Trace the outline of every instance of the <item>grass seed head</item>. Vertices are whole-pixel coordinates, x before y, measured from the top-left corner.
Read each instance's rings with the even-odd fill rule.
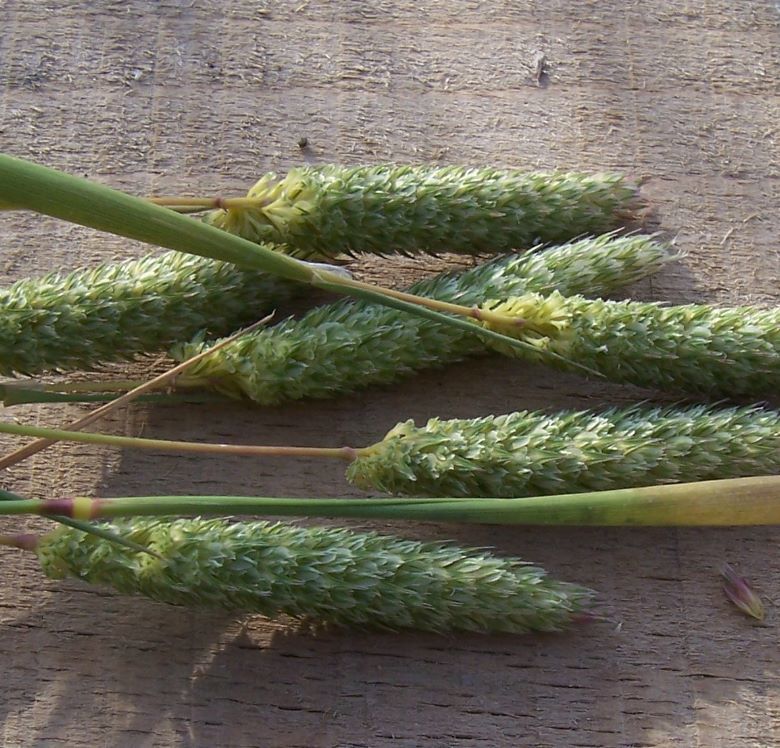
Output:
[[[256,206],[213,211],[204,218],[210,224],[255,241],[287,244],[301,256],[367,252],[440,253],[446,251],[473,254],[502,252],[544,242],[560,242],[585,234],[599,234],[617,227],[638,205],[636,188],[615,174],[538,173],[482,168],[383,165],[354,167],[330,165],[294,169],[281,181],[273,174],[265,175],[247,194],[259,202]]]
[[[683,408],[635,407],[602,412],[572,411],[551,415],[529,411],[473,419],[431,420],[418,428],[411,420],[397,425],[381,442],[361,451],[346,471],[348,479],[362,489],[412,496],[491,497],[512,498],[625,488],[636,486],[773,474],[780,470],[780,413],[755,407],[713,408],[698,406]]]
[[[484,551],[335,528],[305,528],[265,522],[228,522],[221,519],[135,520],[113,522],[110,529],[150,548],[162,558],[136,553],[104,540],[67,528],[53,532],[40,542],[36,550],[45,574],[57,578],[73,576],[91,583],[107,585],[125,594],[139,594],[171,604],[259,613],[271,617],[285,615],[321,623],[393,630],[411,628],[437,632],[458,631],[521,633],[532,630],[556,631],[589,612],[593,594],[585,588],[552,580],[540,569],[513,558],[502,558]]]
[[[299,320],[288,320],[276,326],[245,337],[192,367],[187,376],[232,397],[246,397],[266,406],[300,398],[327,398],[373,384],[390,383],[419,370],[444,365],[487,350],[483,341],[431,321],[369,303],[344,301],[312,310]],[[465,305],[479,304],[484,298],[516,296],[528,292],[605,293],[649,275],[675,257],[668,247],[646,236],[605,237],[578,241],[531,254],[506,256],[461,273],[447,273],[416,283],[410,290],[414,293]],[[177,346],[172,353],[181,361],[202,350],[206,344],[200,339],[188,345]]]
[[[296,284],[255,271],[241,269],[231,264],[176,252],[168,253],[65,273],[52,273],[41,278],[21,280],[0,291],[0,373],[6,375],[95,368],[99,363],[131,359],[140,354],[160,351],[177,342],[191,338],[200,331],[220,336],[261,317],[264,313],[295,294]]]
[[[530,359],[575,372],[581,365],[597,372],[610,381],[665,390],[698,393],[723,397],[755,397],[776,392],[780,383],[780,308],[764,309],[749,306],[726,308],[693,304],[673,306],[647,302],[595,300],[553,293],[549,296],[535,294],[485,304],[486,308],[498,313],[527,315],[535,324],[516,328],[513,335],[534,344],[539,354],[498,345],[492,346],[506,354]],[[556,358],[545,356],[544,351],[557,354]]]

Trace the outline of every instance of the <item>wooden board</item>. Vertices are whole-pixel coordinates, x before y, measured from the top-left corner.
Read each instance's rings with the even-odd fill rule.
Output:
[[[631,291],[636,298],[771,303],[779,300],[780,95],[780,9],[770,0],[662,0],[381,2],[298,0],[291,2],[27,2],[8,0],[0,6],[0,138],[4,150],[141,194],[178,192],[239,194],[260,174],[303,162],[436,162],[544,168],[617,169],[647,180],[642,192],[654,205],[657,224],[689,254],[684,262]],[[776,530],[564,530],[395,524],[381,526],[413,537],[450,538],[529,558],[558,576],[598,588],[608,619],[562,636],[503,637],[345,634],[312,635],[255,617],[236,619],[181,610],[40,577],[33,559],[8,551],[0,563],[0,738],[5,746],[708,746],[767,746],[780,742],[777,619],[771,603],[780,593]],[[102,425],[115,433],[302,444],[362,444],[378,438],[399,419],[496,413],[528,407],[589,406],[627,402],[645,394],[492,359],[473,362],[338,400],[273,409],[132,407]],[[280,495],[360,495],[346,487],[339,467],[309,462],[189,459],[61,444],[9,471],[3,485],[31,496],[226,491]],[[60,267],[139,254],[142,247],[35,215],[1,215],[0,275],[6,281]],[[771,608],[767,626],[751,625],[722,596],[717,571],[726,559],[751,578]],[[360,261],[355,267],[365,278],[400,285],[441,263]],[[41,424],[60,425],[83,411],[78,406],[22,407],[7,414]],[[547,58],[542,81],[534,77],[539,54]],[[34,522],[5,522],[1,528],[40,526]]]

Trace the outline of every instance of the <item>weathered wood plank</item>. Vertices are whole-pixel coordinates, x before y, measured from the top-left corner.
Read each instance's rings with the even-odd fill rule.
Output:
[[[136,192],[239,192],[262,172],[308,161],[376,162],[386,160],[623,170],[647,180],[642,191],[653,202],[656,223],[688,252],[685,262],[632,291],[642,298],[775,303],[780,279],[777,206],[780,197],[778,9],[773,1],[601,2],[330,2],[299,0],[291,3],[183,2],[26,3],[10,1],[0,7],[0,138],[4,149]],[[0,737],[4,745],[135,746],[518,746],[761,746],[778,743],[777,626],[754,627],[723,600],[716,571],[728,559],[750,576],[768,601],[780,596],[776,530],[540,530],[357,523],[422,537],[450,538],[528,557],[561,577],[599,588],[608,619],[566,636],[514,638],[308,633],[255,618],[242,621],[190,612],[42,579],[30,558],[3,552],[0,570],[0,652],[5,668],[0,705]],[[626,402],[648,394],[489,358],[421,376],[391,388],[277,409],[134,407],[103,424],[117,433],[306,444],[366,444],[402,418],[477,415],[524,407],[594,406]],[[360,495],[345,485],[338,465],[179,458],[60,445],[11,470],[5,485],[30,495],[229,491],[292,495]],[[33,215],[1,215],[0,277],[6,281],[51,269],[140,253],[142,247]],[[355,266],[362,277],[398,285],[441,266],[442,262],[364,260]],[[22,407],[12,414],[43,424],[63,424],[79,407]],[[538,53],[547,57],[542,86],[533,77]],[[34,522],[3,522],[3,527],[41,526]],[[302,135],[311,143],[305,154],[296,145]]]

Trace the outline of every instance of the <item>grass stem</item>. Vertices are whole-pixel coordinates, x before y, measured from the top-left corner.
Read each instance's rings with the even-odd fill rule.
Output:
[[[104,499],[73,498],[0,502],[0,515],[62,515],[84,520],[126,516],[213,515],[251,514],[343,518],[381,519],[516,525],[625,526],[763,526],[780,524],[780,476],[733,479],[518,499],[463,499],[441,498],[419,499],[330,499],[221,496],[157,496]]]
[[[170,383],[191,365],[208,355],[209,351],[204,351],[190,358],[158,376],[121,395],[117,398],[101,406],[87,415],[69,424],[69,430],[76,431],[84,427],[117,408],[130,402],[140,396]],[[16,464],[55,443],[57,439],[43,438],[14,451],[0,459],[0,470]],[[220,342],[216,345],[221,347],[254,330],[268,322],[272,316],[268,316]]]
[[[130,448],[182,453],[249,456],[258,457],[278,457],[283,456],[339,459],[350,461],[357,457],[361,451],[350,447],[328,448],[285,446],[264,446],[218,443],[204,443],[185,441],[144,438],[56,429],[19,424],[0,422],[0,433],[34,437],[52,441],[64,441],[93,444],[122,448]]]

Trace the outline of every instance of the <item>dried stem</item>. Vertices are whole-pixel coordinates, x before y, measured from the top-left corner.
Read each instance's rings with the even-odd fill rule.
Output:
[[[196,212],[214,209],[247,209],[263,207],[268,201],[262,198],[241,197],[225,198],[218,196],[210,198],[199,197],[163,196],[146,198],[153,204],[169,208],[178,212]]]
[[[191,365],[208,355],[209,351],[204,351],[174,367],[166,372],[138,386],[99,408],[87,415],[69,424],[69,430],[76,431],[84,427],[117,408],[154,389],[158,388],[171,382]],[[55,443],[57,439],[43,438],[14,451],[0,459],[0,470],[16,464]],[[256,329],[270,320],[273,315],[269,315],[256,323],[240,331],[234,335],[217,344],[221,347]]]
[[[462,316],[489,324],[504,327],[522,327],[526,326],[526,321],[516,316],[500,314],[487,309],[476,307],[469,307],[435,299],[418,296],[405,292],[388,289],[384,289],[388,296],[403,301],[417,304],[442,313]],[[351,279],[345,280],[344,285],[354,289],[369,290],[373,288],[370,284]]]
[[[171,440],[167,440],[80,432],[69,430],[55,429],[18,424],[0,423],[0,433],[37,437],[50,441],[65,441],[96,444],[121,448],[129,448],[184,453],[251,456],[258,457],[278,457],[283,456],[339,459],[349,461],[356,459],[362,451],[350,447],[334,448],[301,447],[291,446],[266,446],[214,443],[205,443]]]

